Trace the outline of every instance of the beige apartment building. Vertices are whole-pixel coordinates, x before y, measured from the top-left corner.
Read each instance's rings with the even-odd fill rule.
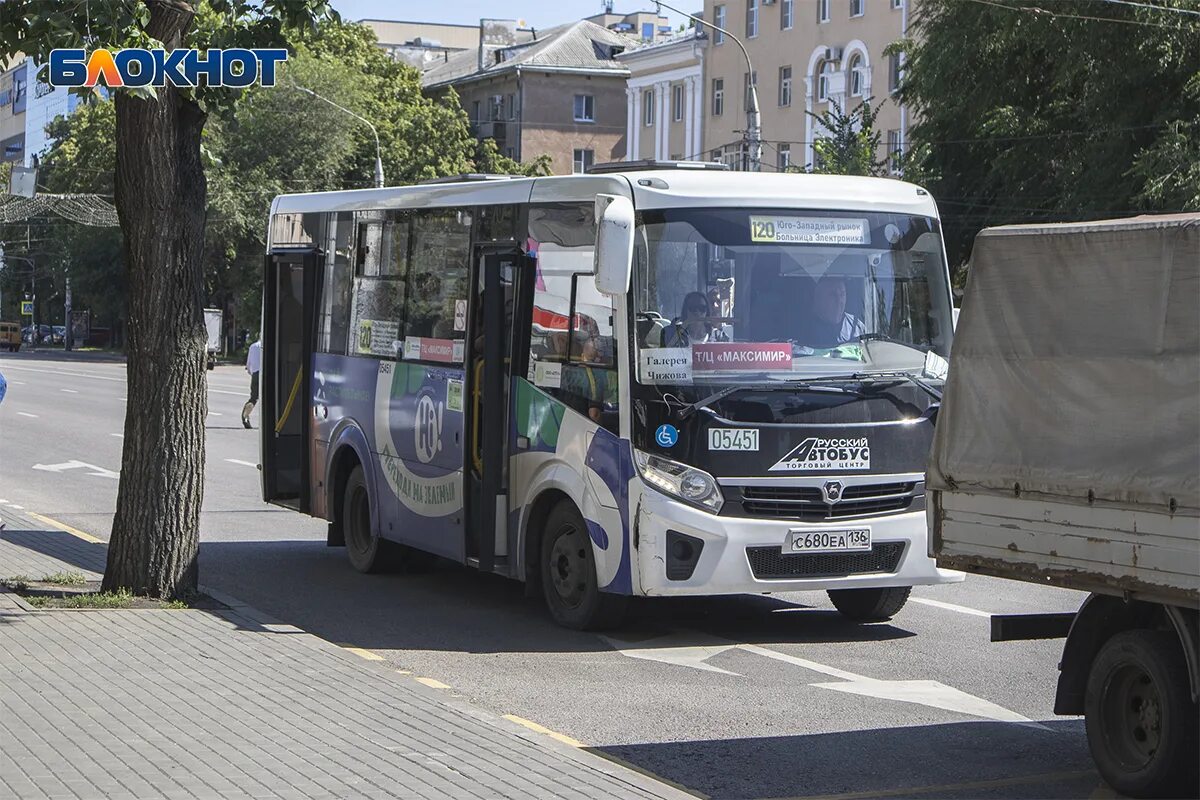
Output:
[[[703,70],[706,39],[702,29],[691,29],[673,37],[626,51],[615,58],[631,70],[626,93],[626,160],[703,160],[707,157],[702,138],[705,107]]]
[[[585,20],[537,32],[536,39],[522,42],[514,21],[488,20],[483,23],[480,44],[472,50],[455,53],[423,73],[422,84],[426,92],[434,95],[453,87],[468,115],[477,139],[493,139],[502,153],[518,160],[531,160],[543,154],[550,155],[554,173],[582,172],[594,165],[624,158],[626,137],[626,83],[630,70],[616,59],[617,55],[639,44],[638,40]]]
[[[907,32],[912,0],[705,0],[704,18],[734,34],[744,43],[755,68],[752,76],[736,43],[716,32],[709,34],[704,55],[706,109],[703,118],[703,142],[710,159],[726,161],[736,169],[745,169],[748,161],[742,141],[747,124],[746,107],[750,80],[757,86],[764,142],[762,170],[812,167],[814,159],[813,142],[822,136],[823,127],[806,112],[823,113],[834,100],[845,110],[851,110],[868,97],[879,111],[875,128],[882,133],[880,158],[903,151],[909,114],[895,99],[903,61],[902,56],[887,56],[884,49]]]

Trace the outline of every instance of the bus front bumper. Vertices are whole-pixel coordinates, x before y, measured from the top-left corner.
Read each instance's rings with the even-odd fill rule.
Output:
[[[929,585],[963,581],[962,572],[940,569],[927,554],[926,516],[923,511],[821,523],[714,516],[643,486],[636,522],[641,592],[646,595],[710,595]],[[783,554],[784,547],[792,531],[829,531],[870,528],[872,547],[870,552]]]

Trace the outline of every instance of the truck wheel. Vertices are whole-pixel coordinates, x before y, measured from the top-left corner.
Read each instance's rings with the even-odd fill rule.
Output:
[[[387,542],[373,534],[371,523],[370,496],[362,467],[358,464],[348,476],[342,495],[342,524],[349,561],[356,570],[365,573],[381,572],[390,567],[390,553]]]
[[[1110,638],[1101,648],[1090,668],[1084,701],[1086,730],[1092,757],[1105,780],[1120,793],[1136,797],[1196,797],[1198,788],[1197,743],[1197,706],[1191,699],[1187,669],[1181,648],[1172,636],[1159,630],[1126,630]]]
[[[834,605],[843,616],[855,621],[867,622],[888,620],[897,613],[905,604],[911,591],[911,587],[888,587],[884,588],[829,590],[827,594]]]
[[[593,630],[613,627],[621,623],[628,597],[601,592],[598,583],[592,546],[583,518],[572,503],[564,500],[554,507],[547,519],[541,542],[541,582],[546,603],[554,620],[562,626],[578,630]]]

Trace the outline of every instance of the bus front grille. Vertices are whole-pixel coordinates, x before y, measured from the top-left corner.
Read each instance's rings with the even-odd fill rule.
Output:
[[[923,510],[923,485],[916,482],[892,482],[877,484],[863,484],[846,486],[838,503],[825,503],[820,488],[808,486],[753,486],[733,487],[726,489],[728,513],[760,518],[788,519],[810,522]]]
[[[875,544],[870,551],[851,553],[784,554],[779,546],[750,547],[746,549],[747,557],[755,578],[761,580],[780,579],[834,577],[878,573],[894,573],[897,569],[905,546],[904,542],[884,542]]]

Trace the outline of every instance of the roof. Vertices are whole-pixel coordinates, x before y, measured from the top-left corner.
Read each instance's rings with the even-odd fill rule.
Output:
[[[479,55],[477,49],[450,55],[448,59],[424,73],[421,83],[426,87],[437,87],[511,71],[519,67],[536,68],[550,71],[595,72],[624,76],[630,72],[625,66],[614,59],[614,48],[619,51],[637,46],[640,40],[614,32],[584,20],[546,30],[535,42],[504,46],[484,45],[486,65],[481,71],[478,65]]]

